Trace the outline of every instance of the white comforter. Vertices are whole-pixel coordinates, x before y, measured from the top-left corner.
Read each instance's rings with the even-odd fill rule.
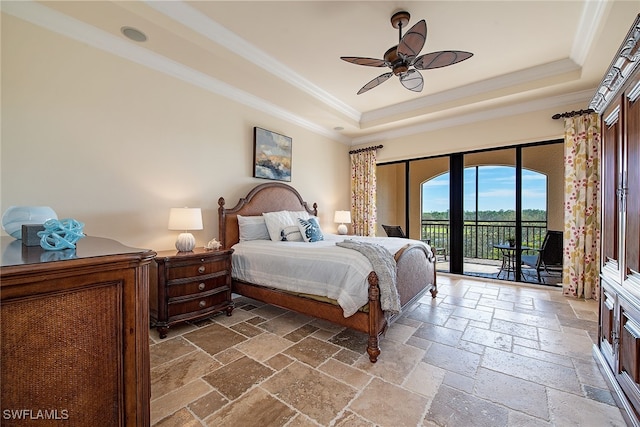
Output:
[[[336,246],[335,242],[347,239],[359,240],[382,245],[394,254],[408,243],[427,245],[419,241],[399,238],[344,236],[325,234],[323,241],[311,243],[301,242],[275,242],[268,240],[257,240],[241,242],[233,246],[234,252],[232,258],[232,276],[238,280],[288,291],[304,293],[328,297],[336,300],[343,310],[345,317],[349,317],[368,302],[368,285],[367,278],[372,269],[372,265],[366,257],[357,251]]]

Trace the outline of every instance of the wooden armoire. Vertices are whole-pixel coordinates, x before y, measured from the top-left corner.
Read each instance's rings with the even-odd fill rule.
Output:
[[[602,168],[601,183],[602,197],[600,303],[598,343],[593,352],[615,392],[616,399],[625,412],[630,425],[640,426],[640,65],[640,15],[638,15],[611,64],[589,107],[600,113],[602,130]]]

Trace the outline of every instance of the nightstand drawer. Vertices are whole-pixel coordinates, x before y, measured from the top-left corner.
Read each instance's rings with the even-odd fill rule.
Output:
[[[190,252],[182,252],[168,251],[158,252],[155,258],[155,268],[150,270],[151,282],[149,289],[150,297],[150,318],[152,326],[156,327],[161,339],[166,337],[169,328],[173,325],[187,321],[202,319],[223,311],[230,317],[234,308],[231,289],[231,263],[232,249],[211,251],[204,248],[196,248]]]
[[[180,279],[182,278],[203,276],[218,272],[223,272],[228,273],[229,269],[229,264],[228,257],[224,257],[219,259],[214,259],[202,258],[198,261],[193,261],[186,263],[175,263],[167,269],[167,280]]]
[[[179,299],[175,302],[171,301],[169,303],[168,310],[168,314],[170,317],[177,316],[184,314],[191,314],[196,313],[199,311],[208,311],[209,309],[218,305],[228,305],[228,301],[227,292],[219,292],[211,295],[201,297],[187,300]]]
[[[225,271],[212,275],[206,276],[200,279],[199,278],[195,278],[188,282],[176,280],[172,283],[170,282],[167,287],[167,297],[171,298],[206,293],[216,288],[228,286],[228,275]]]

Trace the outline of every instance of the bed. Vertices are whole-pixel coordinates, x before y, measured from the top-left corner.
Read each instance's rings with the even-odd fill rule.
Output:
[[[345,310],[334,300],[324,297],[316,297],[303,293],[280,289],[264,284],[257,284],[247,280],[238,279],[242,272],[232,271],[232,289],[233,293],[331,322],[368,334],[367,352],[371,362],[375,363],[380,355],[379,341],[386,328],[397,318],[399,314],[390,315],[382,309],[378,274],[371,269],[365,277],[365,303],[357,311],[345,317]],[[223,248],[232,248],[241,249],[238,215],[243,222],[248,217],[259,217],[264,213],[285,211],[304,212],[317,217],[317,205],[309,206],[295,189],[287,184],[276,182],[269,182],[255,187],[232,208],[225,207],[226,203],[223,197],[218,200],[219,224],[219,238]],[[396,239],[394,243],[400,247],[394,255],[396,263],[396,283],[401,309],[410,305],[418,299],[429,289],[433,298],[437,295],[435,257],[428,246],[421,242],[407,239],[385,238],[383,239]],[[234,253],[234,257],[241,256]]]

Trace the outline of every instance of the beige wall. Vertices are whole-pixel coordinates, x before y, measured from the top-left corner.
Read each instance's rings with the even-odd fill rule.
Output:
[[[253,187],[268,181],[252,178],[253,127],[257,126],[290,136],[293,140],[292,184],[309,203],[318,202],[321,226],[334,233],[333,211],[349,206],[349,147],[192,85],[37,27],[10,16],[2,15],[2,98],[1,211],[12,205],[50,205],[61,218],[71,217],[84,222],[86,234],[113,238],[131,246],[160,250],[172,248],[178,232],[166,230],[170,207],[190,206],[203,208],[204,230],[194,232],[198,246],[217,236],[217,198],[224,196],[230,208]]]
[[[564,149],[563,144],[554,144],[546,146],[536,146],[523,148],[522,153],[523,167],[538,172],[545,174],[547,178],[547,229],[562,231],[564,227]]]
[[[378,141],[385,146],[378,151],[377,159],[379,163],[416,158],[428,157],[459,152],[464,152],[489,148],[509,146],[564,138],[563,120],[554,120],[550,118],[555,113],[586,108],[581,104],[569,104],[569,105],[497,119],[482,120],[468,124],[434,130],[400,138]],[[466,116],[461,116],[458,120],[464,120]],[[372,144],[362,144],[366,146]]]
[[[389,225],[400,225],[406,233],[405,220],[405,190],[406,186],[405,163],[398,163],[394,164],[378,166],[376,171],[377,175],[377,223],[376,236],[387,236],[381,226],[382,224]]]

